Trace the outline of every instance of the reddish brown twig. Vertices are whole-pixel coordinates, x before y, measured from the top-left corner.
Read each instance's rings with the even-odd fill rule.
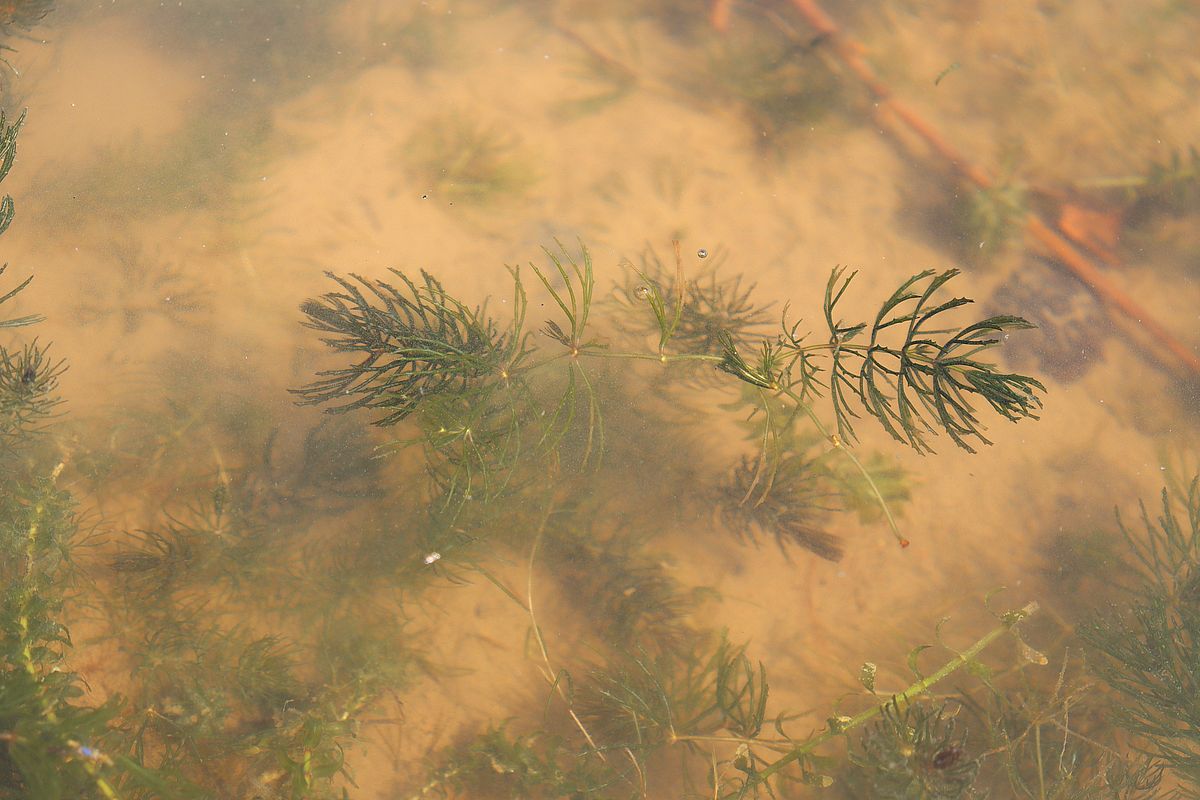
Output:
[[[1156,321],[1149,312],[1117,286],[1084,254],[1061,234],[1045,223],[1033,212],[1025,217],[1025,231],[1044,247],[1053,258],[1086,286],[1110,311],[1124,318],[1146,333],[1170,358],[1155,350],[1150,353],[1160,363],[1183,370],[1192,378],[1200,376],[1200,356]],[[880,111],[888,112],[919,137],[935,152],[947,161],[953,170],[964,179],[982,189],[993,187],[995,181],[989,173],[965,157],[911,107],[895,98],[889,88],[881,82],[863,56],[863,49],[859,44],[846,37],[815,0],[791,0],[792,4],[808,23],[832,49],[848,70],[860,80],[876,100]]]
[[[722,33],[727,31],[730,24],[732,13],[733,0],[712,0],[709,19],[711,27],[716,31]]]

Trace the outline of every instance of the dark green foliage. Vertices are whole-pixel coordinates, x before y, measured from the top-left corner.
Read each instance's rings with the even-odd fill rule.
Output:
[[[135,699],[147,718],[138,735],[143,746],[192,773],[195,780],[217,796],[243,796],[247,791],[270,789],[271,796],[301,798],[326,795],[330,781],[344,769],[344,745],[357,734],[354,719],[364,700],[345,685],[327,683],[330,676],[321,672],[310,682],[299,678],[289,646],[273,635],[255,639],[200,626],[168,622],[148,639],[137,671],[139,694]]]
[[[717,706],[720,710],[723,718],[723,727],[735,736],[747,739],[757,738],[762,732],[766,717],[769,688],[766,667],[760,662],[755,666],[745,654],[745,647],[736,647],[723,643],[718,658],[715,689]]]
[[[1128,729],[1148,742],[1148,750],[1170,767],[1194,791],[1200,791],[1200,708],[1195,701],[1200,695],[1200,675],[1195,666],[1200,663],[1200,478],[1195,478],[1183,496],[1174,498],[1164,489],[1156,519],[1142,505],[1143,536],[1122,525],[1122,530],[1134,554],[1137,568],[1124,609],[1116,609],[1081,626],[1079,634],[1095,653],[1094,669],[1101,678],[1121,695],[1117,718]]]
[[[829,389],[841,435],[852,437],[850,395],[898,439],[927,452],[926,436],[941,427],[959,446],[972,451],[968,438],[987,442],[972,402],[981,399],[1010,421],[1035,416],[1042,384],[1030,377],[1000,372],[977,356],[1000,342],[1006,330],[1030,327],[1020,317],[995,316],[954,331],[932,330],[942,315],[971,302],[962,298],[934,302],[933,296],[957,272],[921,273],[907,280],[882,306],[873,325],[846,325],[833,317],[850,281],[834,270],[825,297],[825,315],[833,337],[829,344],[806,345],[796,326],[785,325],[776,339],[761,339],[755,361],[744,359],[735,338],[750,338],[762,315],[738,280],[685,281],[677,245],[675,278],[667,279],[661,262],[650,253],[637,285],[623,291],[626,307],[649,306],[649,319],[628,328],[658,333],[658,353],[614,353],[588,330],[594,287],[592,265],[585,249],[577,259],[560,244],[558,252],[547,251],[553,270],[532,269],[563,318],[546,321],[540,333],[561,348],[560,355],[536,360],[523,330],[527,296],[514,269],[514,321],[504,333],[482,313],[447,295],[437,280],[424,272],[422,286],[399,273],[403,288],[361,278],[336,280],[345,289],[305,303],[306,325],[327,334],[325,341],[338,352],[363,354],[356,364],[319,373],[324,378],[298,391],[304,404],[330,403],[337,412],[362,407],[385,410],[381,425],[415,417],[420,434],[397,445],[424,444],[432,493],[446,509],[460,509],[464,501],[495,499],[548,468],[557,470],[566,456],[581,466],[594,466],[604,446],[604,428],[597,390],[582,357],[656,360],[664,364],[710,364],[761,391],[751,404],[766,421],[759,458],[736,469],[722,496],[731,528],[750,541],[760,529],[834,559],[841,553],[835,540],[813,522],[823,495],[838,494],[860,509],[865,486],[901,540],[883,490],[855,457],[849,458],[863,480],[850,479],[795,447],[791,421],[805,415],[835,448],[843,447],[842,438],[828,435],[807,402]],[[822,357],[832,361],[828,386],[819,381]],[[893,480],[883,485],[896,499],[905,497]],[[557,378],[546,368],[556,363],[564,365]],[[892,331],[902,332],[902,341],[891,342]]]
[[[1033,327],[1025,320],[1011,315],[993,316],[958,329],[933,327],[945,323],[941,316],[973,302],[963,297],[935,301],[934,296],[958,271],[922,272],[906,280],[882,305],[872,322],[847,323],[836,316],[838,306],[856,273],[847,277],[843,268],[834,269],[825,293],[824,314],[830,334],[829,344],[806,345],[797,325],[784,327],[776,341],[763,340],[754,359],[746,359],[730,335],[721,334],[722,356],[718,368],[749,384],[775,392],[791,392],[799,399],[818,396],[828,390],[842,440],[855,440],[853,421],[861,409],[878,420],[893,437],[921,452],[932,452],[927,437],[941,428],[962,448],[974,453],[971,440],[990,445],[974,405],[981,400],[1009,421],[1037,417],[1044,385],[1031,377],[1003,372],[977,356],[1001,343],[1009,331]],[[823,350],[830,360],[828,381],[821,380]]]
[[[761,342],[754,362],[746,360],[739,351],[736,343],[728,331],[722,331],[719,335],[718,340],[721,346],[721,359],[717,365],[719,370],[751,385],[764,389],[779,391],[785,386],[778,381],[789,372],[793,361],[780,344],[765,340]],[[805,362],[799,361],[802,368]]]
[[[47,347],[39,345],[35,340],[14,353],[0,345],[0,447],[10,446],[14,440],[31,431],[38,422],[46,418],[60,401],[57,396],[58,379],[65,368],[64,362],[51,360]]]
[[[0,329],[20,327],[36,323],[44,318],[40,315],[33,314],[9,319],[0,319]],[[32,275],[0,296],[0,306],[11,300],[32,282]],[[7,268],[7,264],[0,266],[0,276]]]
[[[851,750],[847,779],[850,796],[886,800],[946,800],[974,796],[971,791],[980,766],[978,753],[972,754],[965,731],[956,728],[952,706],[921,703],[901,707],[893,701],[885,706],[879,721],[866,728],[856,747]]]
[[[965,297],[934,301],[934,296],[959,270],[925,271],[907,280],[884,302],[872,323],[847,323],[835,317],[837,306],[856,273],[843,280],[844,270],[835,269],[826,290],[825,315],[831,337],[832,363],[829,387],[841,435],[854,438],[852,419],[857,416],[848,399],[855,396],[865,411],[877,419],[893,437],[921,452],[931,452],[926,435],[934,432],[934,422],[962,448],[974,453],[969,438],[990,445],[972,403],[981,400],[1009,421],[1036,417],[1041,402],[1036,393],[1046,389],[1039,381],[1022,375],[999,372],[995,366],[976,357],[1002,341],[1006,331],[1032,328],[1023,318],[1009,315],[994,316],[955,330],[935,328],[945,322],[941,315],[973,302]],[[899,334],[899,341],[889,341],[888,336]],[[865,335],[866,343],[856,342]]]
[[[323,378],[297,391],[303,404],[335,403],[333,409],[341,412],[357,408],[381,409],[387,412],[375,424],[391,425],[407,417],[427,400],[446,395],[456,396],[476,387],[486,378],[495,375],[514,348],[511,337],[498,333],[495,324],[478,309],[471,309],[448,295],[439,281],[423,271],[420,285],[394,269],[402,288],[352,275],[354,282],[329,274],[345,291],[328,293],[300,306],[307,319],[305,326],[321,332],[324,342],[338,352],[361,355],[353,366],[317,373]]]
[[[0,503],[0,797],[39,800],[106,797],[171,797],[182,793],[182,785],[144,768],[117,723],[124,701],[116,696],[98,706],[86,701],[87,683],[65,665],[72,643],[70,633],[60,619],[75,577],[71,553],[79,537],[73,497],[58,485],[65,463],[48,464],[35,457],[18,457],[11,447],[29,437],[32,425],[58,403],[55,393],[62,364],[51,360],[35,341],[14,352],[0,345]],[[0,115],[0,181],[10,169],[21,119],[8,126]],[[7,195],[0,203],[0,233],[12,220],[13,202]],[[27,316],[3,322],[0,327],[14,328],[36,322],[40,317]],[[0,297],[0,304],[10,300],[30,283],[28,279]]]
[[[702,753],[708,741],[741,740],[734,763],[743,760],[742,772],[752,771],[748,765],[790,746],[786,739],[764,737],[761,742],[756,741],[770,723],[776,732],[781,731],[787,717],[768,718],[769,685],[766,668],[749,660],[745,646],[734,645],[722,636],[696,635],[689,650],[655,656],[644,653],[618,653],[602,667],[594,668],[575,692],[574,706],[585,728],[604,753],[613,754],[628,751],[643,765],[665,745],[682,745],[690,756]],[[625,775],[625,781],[632,783],[634,775]]]
[[[554,695],[534,713],[440,752],[418,797],[783,797],[828,784],[834,771],[817,753],[880,717],[855,754],[864,797],[957,797],[966,795],[983,763],[1002,764],[1018,797],[1084,797],[1087,790],[1149,790],[1123,761],[1095,759],[1064,691],[1007,695],[980,718],[990,741],[965,739],[929,692],[960,665],[996,687],[978,651],[1010,631],[1019,614],[890,700],[870,693],[855,716],[830,716],[823,731],[772,709],[782,686],[804,678],[773,671],[696,619],[702,593],[674,569],[657,529],[702,518],[717,484],[725,524],[746,541],[773,535],[787,554],[794,543],[828,559],[841,556],[841,543],[822,527],[833,510],[903,499],[907,492],[887,460],[849,456],[855,414],[874,415],[891,435],[922,452],[939,428],[965,449],[986,441],[979,405],[1015,421],[1036,415],[1042,384],[979,360],[982,354],[1027,322],[1007,315],[944,330],[944,316],[970,301],[933,298],[954,273],[915,275],[884,303],[873,323],[834,319],[850,280],[835,270],[824,305],[832,341],[810,342],[789,324],[763,337],[764,313],[746,284],[708,270],[693,278],[647,262],[623,299],[645,319],[620,326],[658,342],[621,353],[591,322],[595,282],[588,254],[558,249],[537,275],[550,316],[526,328],[524,290],[516,269],[512,327],[454,298],[428,273],[380,281],[332,276],[338,289],[301,305],[307,324],[345,361],[296,393],[304,404],[366,409],[397,434],[390,450],[408,452],[386,463],[346,417],[309,429],[289,417],[262,425],[262,408],[213,390],[225,415],[250,417],[216,432],[190,392],[163,416],[131,423],[153,430],[152,445],[122,455],[141,482],[135,504],[98,469],[88,472],[140,534],[112,533],[93,563],[107,566],[83,599],[107,627],[97,651],[112,657],[92,678],[105,691],[128,680],[133,700],[87,705],[83,679],[67,671],[65,599],[77,526],[56,478],[85,459],[109,459],[54,442],[73,462],[47,468],[0,451],[0,538],[5,604],[0,610],[0,797],[161,798],[185,792],[185,774],[206,798],[347,798],[354,784],[347,755],[384,695],[407,688],[422,663],[406,631],[432,586],[489,580],[530,615],[529,649]],[[747,25],[717,47],[717,103],[734,103],[767,138],[808,123],[836,101],[837,82],[809,47]],[[299,66],[335,62],[327,14],[290,14],[280,46],[261,41],[282,6],[226,1],[179,6],[179,43],[232,42],[238,81],[261,68],[274,84],[310,82]],[[490,129],[438,120],[409,139],[406,167],[447,197],[479,202],[520,193],[532,179],[512,141]],[[108,193],[81,191],[87,204],[119,214],[108,201],[144,179],[146,166],[173,169],[176,188],[142,198],[214,202],[225,196],[206,177],[229,180],[246,165],[214,133],[226,123],[207,106],[182,149],[118,159],[96,178]],[[643,390],[655,379],[692,379],[701,370],[742,394],[726,410],[751,416],[756,453],[727,453],[702,416],[686,431],[659,426]],[[14,438],[23,438],[52,405],[58,368],[36,342],[2,353],[0,396]],[[644,443],[621,444],[623,482],[604,479],[605,420],[614,396],[647,420]],[[558,648],[533,614],[534,581],[555,581],[566,612],[588,619],[586,633]],[[685,435],[704,437],[704,457],[666,478],[638,449],[670,448]],[[421,11],[392,38],[414,69],[430,64],[432,12]],[[120,296],[127,330],[163,308]],[[270,129],[271,108],[232,126],[260,143]],[[633,86],[631,74],[601,61],[614,93],[586,99],[603,102]],[[813,405],[828,392],[839,433],[828,433]],[[527,583],[508,582],[535,535],[542,559],[529,552]],[[127,283],[140,293],[161,288],[135,267]],[[452,605],[430,628],[472,623]],[[159,473],[167,451],[188,466]],[[36,317],[1,320],[5,335]],[[600,384],[609,377],[628,386],[621,395]],[[703,524],[684,531],[702,548]],[[0,208],[0,229],[12,218],[8,200]],[[1189,574],[1175,601],[1200,583]],[[520,631],[505,627],[495,638],[519,639]],[[672,0],[682,18],[702,16]],[[768,8],[744,3],[747,19]],[[190,294],[177,310],[200,307]]]
[[[0,183],[4,180],[12,168],[16,154],[17,137],[25,119],[24,113],[14,122],[8,122],[2,109],[0,109]],[[5,194],[0,201],[0,234],[4,233],[11,224],[15,213],[15,205],[11,196]],[[3,299],[7,299],[12,295],[6,295]]]
[[[72,645],[70,633],[59,620],[75,572],[69,559],[78,528],[71,496],[56,485],[62,464],[42,473],[41,468],[24,469],[0,452],[0,467],[6,478],[0,482],[0,662],[0,797],[54,800],[61,798],[112,798],[115,790],[129,797],[170,797],[184,794],[184,784],[142,767],[139,753],[128,750],[129,741],[116,722],[125,702],[117,696],[98,706],[86,702],[87,687],[82,678],[65,667],[65,658]]]
[[[36,340],[14,350],[0,343],[0,449],[10,447],[39,421],[45,418],[58,402],[56,394],[58,379],[64,368],[63,362],[50,359],[47,347],[39,345]],[[25,118],[23,113],[15,122],[8,123],[0,110],[0,182],[7,176],[15,160],[17,136]],[[0,234],[7,230],[13,218],[15,206],[11,196],[5,195],[0,201]],[[22,327],[42,321],[38,314],[27,314],[13,318],[0,318],[0,330]],[[12,288],[0,287],[0,310],[31,284],[32,275]],[[4,275],[7,265],[0,265],[0,278]]]
[[[410,638],[387,591],[411,576],[396,569],[398,555],[347,575],[338,568],[343,559],[366,546],[377,525],[363,525],[358,513],[363,498],[381,498],[380,466],[363,427],[347,428],[345,419],[326,420],[306,431],[259,426],[253,438],[241,427],[222,434],[207,428],[210,449],[219,446],[228,466],[219,465],[217,477],[197,475],[196,464],[177,481],[171,496],[204,477],[209,485],[181,504],[177,500],[141,531],[124,535],[103,553],[111,573],[100,575],[105,614],[113,622],[109,638],[132,674],[132,699],[139,746],[162,764],[184,773],[211,797],[323,798],[340,796],[340,786],[349,779],[345,750],[357,741],[362,714],[386,692],[403,689],[421,663],[408,647]],[[392,524],[387,549],[403,553],[405,543]]]
[[[716,677],[727,651],[724,641],[716,646],[694,639],[687,651],[656,656],[643,652],[620,652],[601,667],[593,668],[586,680],[577,690],[575,709],[594,740],[613,750],[628,748],[642,758],[681,735],[708,735],[720,730],[723,719],[722,708],[716,703]]]

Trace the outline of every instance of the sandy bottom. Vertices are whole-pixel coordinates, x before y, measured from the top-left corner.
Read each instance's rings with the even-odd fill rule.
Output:
[[[383,277],[388,267],[432,270],[459,297],[503,310],[511,280],[504,265],[537,261],[555,238],[589,245],[605,295],[647,242],[664,255],[681,240],[685,270],[702,270],[698,249],[728,254],[724,269],[757,283],[756,297],[820,326],[820,298],[831,267],[843,263],[861,271],[847,310],[867,314],[900,280],[921,269],[963,267],[956,292],[1054,325],[1013,344],[1010,365],[1045,379],[1048,399],[1040,422],[989,425],[995,444],[971,456],[941,438],[936,456],[918,456],[864,421],[862,452],[880,451],[908,474],[914,498],[900,509],[909,549],[899,550],[885,526],[837,516],[830,524],[847,548],[839,564],[708,537],[713,546],[693,548],[694,532],[681,525],[657,540],[681,581],[718,590],[705,622],[728,630],[771,666],[778,707],[813,709],[816,726],[836,697],[854,689],[858,664],[876,660],[890,685],[903,680],[905,654],[947,616],[942,635],[953,645],[968,642],[989,626],[983,597],[1006,586],[1002,607],[1056,599],[1044,577],[1052,536],[1112,527],[1112,508],[1155,497],[1169,465],[1196,440],[1196,398],[1017,233],[1007,243],[967,240],[953,222],[966,200],[933,156],[910,152],[880,130],[865,96],[845,73],[839,110],[771,132],[720,88],[707,65],[722,36],[709,30],[700,3],[675,30],[600,3],[434,3],[420,14],[356,0],[306,25],[291,19],[276,35],[325,41],[309,61],[272,62],[274,45],[202,17],[186,20],[145,3],[64,8],[11,58],[22,72],[14,85],[30,114],[7,190],[18,200],[17,222],[4,239],[14,274],[38,276],[23,301],[50,317],[37,333],[72,364],[62,383],[81,441],[99,441],[89,427],[148,413],[165,389],[197,403],[174,414],[161,459],[129,471],[127,483],[81,498],[113,543],[156,518],[161,506],[241,458],[220,445],[239,406],[224,401],[226,390],[254,399],[266,425],[298,430],[317,421],[315,410],[294,408],[287,394],[324,361],[319,341],[299,326],[298,303],[330,288],[323,270]],[[1177,3],[1115,2],[851,2],[829,3],[889,84],[976,162],[1013,180],[1049,189],[1138,172],[1197,140],[1200,18]],[[401,726],[392,699],[373,709],[352,760],[362,795],[384,797],[419,774],[422,757],[466,729],[530,711],[541,694],[540,662],[523,647],[529,618],[485,581],[431,591],[416,626],[432,633],[430,659],[454,669],[403,694]],[[1125,230],[1107,275],[1194,350],[1200,346],[1196,242],[1164,241],[1151,227]],[[510,180],[486,197],[422,171],[416,155],[450,137],[456,123],[495,132],[512,169]],[[586,104],[608,86],[592,78],[582,40],[633,70],[640,83],[613,102]],[[714,414],[704,433],[721,452],[745,452],[737,420]],[[122,670],[109,670],[85,646],[78,656],[98,692],[121,688]],[[549,600],[545,623],[552,653],[573,641],[571,618]],[[546,296],[533,295],[533,328],[549,316]],[[783,3],[777,13],[804,38],[809,34]],[[735,4],[730,38],[752,11]],[[519,584],[520,564],[498,570]],[[679,487],[681,507],[700,502]]]

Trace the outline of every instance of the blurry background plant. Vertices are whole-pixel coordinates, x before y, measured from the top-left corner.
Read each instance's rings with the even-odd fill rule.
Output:
[[[209,308],[208,291],[189,277],[187,271],[173,263],[159,263],[160,259],[145,254],[137,243],[128,240],[114,243],[107,251],[116,262],[116,269],[107,264],[101,275],[94,275],[83,281],[84,295],[76,307],[79,322],[86,325],[98,322],[119,314],[122,332],[127,335],[137,333],[147,320],[156,317],[175,325],[187,324]]]
[[[408,174],[416,190],[447,202],[483,205],[517,199],[536,182],[537,176],[531,161],[522,152],[517,136],[495,125],[486,124],[463,114],[449,113],[431,118],[420,124],[396,153],[397,165]]]

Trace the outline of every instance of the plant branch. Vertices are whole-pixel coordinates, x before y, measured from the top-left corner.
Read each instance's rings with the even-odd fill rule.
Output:
[[[890,705],[894,704],[898,707],[907,707],[917,697],[962,667],[972,662],[976,656],[998,639],[1011,631],[1019,623],[1037,612],[1040,605],[1035,601],[1029,603],[1019,610],[1005,615],[1001,623],[930,675],[917,681],[901,692],[891,697],[887,703],[873,706],[809,739],[793,748],[789,753],[764,768],[750,775],[747,780],[746,789],[765,782],[777,772],[807,755],[834,738],[863,725],[878,716]]]

